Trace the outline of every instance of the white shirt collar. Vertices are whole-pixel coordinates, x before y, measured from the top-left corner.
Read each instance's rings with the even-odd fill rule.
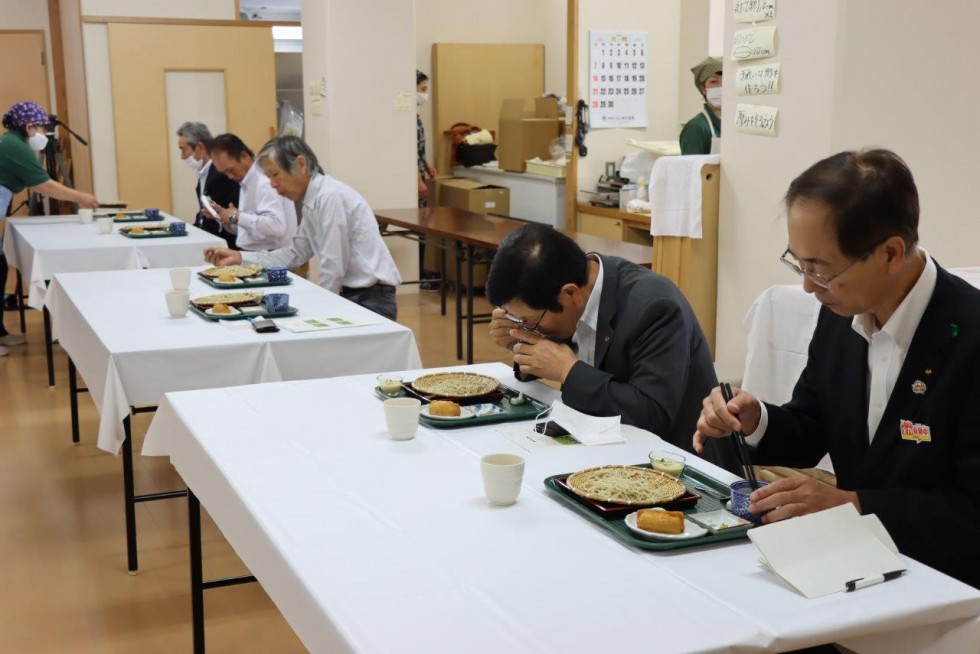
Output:
[[[919,248],[918,251],[926,257],[926,264],[918,280],[880,331],[889,334],[898,346],[904,350],[908,349],[915,332],[933,294],[937,279],[937,267],[926,251]],[[852,320],[852,329],[870,343],[871,336],[878,331],[873,315],[869,312],[855,315]]]
[[[314,173],[310,180],[306,193],[303,200],[303,205],[308,208],[313,209],[325,176],[321,173]]]
[[[202,167],[198,173],[200,179],[202,184],[206,181],[211,165],[211,160],[209,159]]]
[[[258,168],[258,164],[255,162],[253,162],[248,171],[240,183],[240,186],[244,189],[246,188],[257,179],[257,176],[263,174]]]
[[[597,255],[589,254],[588,257],[598,263],[599,269],[593,288],[582,315],[579,322],[586,323],[594,332],[597,331],[598,315],[604,276],[602,260]]]

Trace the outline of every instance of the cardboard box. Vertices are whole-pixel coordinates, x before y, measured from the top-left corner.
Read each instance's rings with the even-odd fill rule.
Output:
[[[549,147],[552,141],[562,134],[563,119],[557,117],[557,102],[552,98],[537,98],[535,113],[525,112],[525,102],[521,99],[504,99],[502,104],[497,137],[498,147],[496,153],[500,169],[515,172],[525,172],[527,160],[537,158],[550,159]],[[551,117],[538,116],[539,111],[546,114],[553,113]]]
[[[482,214],[509,215],[509,189],[504,187],[488,185],[476,180],[464,178],[441,179],[437,185],[436,198],[439,206],[446,206]]]

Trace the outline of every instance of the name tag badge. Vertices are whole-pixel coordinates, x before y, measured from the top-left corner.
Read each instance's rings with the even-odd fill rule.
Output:
[[[930,427],[927,425],[913,422],[909,420],[901,419],[900,424],[901,439],[905,440],[914,441],[918,443],[931,442],[931,434]]]

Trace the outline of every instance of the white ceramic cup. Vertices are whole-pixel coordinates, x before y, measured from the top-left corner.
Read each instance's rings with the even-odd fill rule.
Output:
[[[189,309],[189,298],[190,294],[188,290],[171,290],[166,292],[166,299],[168,311],[172,317],[178,318],[186,316]]]
[[[80,224],[89,224],[93,222],[94,211],[92,209],[84,208],[79,208],[78,213],[80,220]]]
[[[392,439],[401,441],[413,439],[418,428],[421,405],[421,400],[414,398],[394,398],[383,401],[386,422],[389,434]]]
[[[98,226],[100,234],[111,234],[114,222],[114,218],[111,216],[104,216],[97,219]]]
[[[189,287],[191,276],[191,272],[190,268],[173,268],[169,271],[172,284],[174,290],[187,290]]]
[[[525,464],[524,459],[517,454],[488,454],[481,458],[481,469],[486,496],[491,504],[499,506],[507,506],[515,503],[520,493]]]

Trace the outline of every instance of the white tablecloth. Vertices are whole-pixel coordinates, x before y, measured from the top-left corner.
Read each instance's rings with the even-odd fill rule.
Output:
[[[624,445],[556,448],[531,455],[489,426],[444,431],[421,427],[414,441],[396,442],[387,438],[380,401],[372,395],[374,377],[363,376],[167,394],[144,441],[143,455],[167,455],[305,644],[312,652],[535,652],[634,651],[682,652],[781,651],[834,640],[867,652],[963,652],[980,641],[980,592],[908,559],[911,575],[851,594],[806,600],[759,567],[757,550],[747,542],[657,554],[624,547],[595,526],[549,498],[541,482],[546,476],[598,464],[643,462],[651,448],[673,449],[651,436]],[[504,508],[489,507],[483,496],[478,457],[487,452],[516,452],[528,460],[519,504]],[[539,383],[518,384],[502,363],[468,367],[547,400],[555,394]],[[734,478],[704,461],[695,465],[722,480]]]
[[[101,414],[98,444],[104,450],[116,453],[123,440],[122,421],[129,413],[129,406],[158,405],[165,392],[285,380],[318,378],[421,366],[413,331],[294,275],[291,285],[260,290],[289,293],[291,305],[299,308],[299,317],[331,316],[378,319],[382,324],[299,334],[287,332],[257,334],[250,329],[231,330],[222,323],[207,321],[192,313],[182,318],[170,318],[163,293],[171,288],[168,270],[155,269],[84,273],[56,273],[48,292],[48,303],[62,346],[73,360]],[[190,289],[192,298],[220,292],[194,276]]]
[[[19,271],[27,284],[27,304],[37,310],[45,305],[46,284],[56,273],[192,266],[203,264],[203,248],[226,246],[225,241],[191,225],[187,227],[188,236],[175,238],[131,239],[117,233],[121,223],[116,223],[111,234],[100,234],[97,222],[81,225],[77,215],[63,216],[43,216],[8,219],[4,242],[4,251],[9,263]],[[171,216],[164,214],[167,222],[177,220]],[[149,225],[156,223],[131,223]]]

